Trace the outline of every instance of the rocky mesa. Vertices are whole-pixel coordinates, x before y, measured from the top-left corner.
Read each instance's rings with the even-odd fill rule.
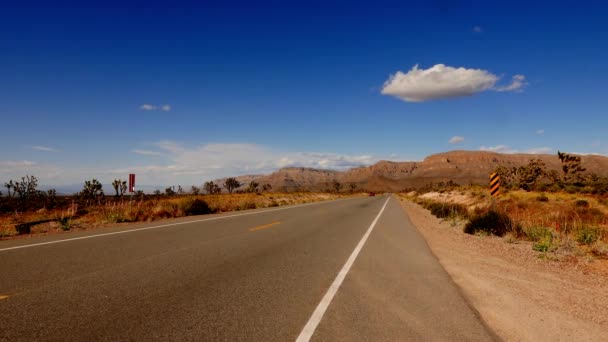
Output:
[[[462,185],[469,184],[486,184],[490,173],[498,166],[517,167],[525,165],[532,159],[541,159],[546,165],[548,170],[555,170],[561,172],[561,163],[556,154],[505,154],[483,151],[467,151],[457,150],[428,156],[423,161],[415,162],[380,161],[375,164],[341,171],[296,167],[289,167],[280,169],[268,175],[249,175],[237,177],[241,184],[246,184],[253,180],[261,184],[270,184],[275,191],[316,191],[329,189],[334,180],[344,184],[355,183],[359,189],[365,189],[371,191],[399,191],[410,188],[418,188],[431,183],[452,181]],[[582,166],[586,169],[585,173],[594,173],[600,176],[608,177],[608,157],[596,155],[582,155]]]

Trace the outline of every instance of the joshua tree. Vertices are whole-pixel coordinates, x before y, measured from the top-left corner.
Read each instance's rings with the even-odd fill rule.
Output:
[[[351,194],[354,193],[355,189],[356,191],[357,185],[354,183],[350,183],[349,186]]]
[[[272,190],[272,188],[271,184],[267,184],[269,183],[265,184],[264,184],[262,188],[262,190],[266,192]]]
[[[17,194],[22,201],[24,201],[33,196],[37,194],[37,180],[35,176],[26,175],[26,176],[21,178],[21,181],[15,181],[12,186],[13,190],[13,195]]]
[[[114,188],[116,193],[116,197],[122,197],[126,191],[127,190],[127,186],[126,181],[122,181],[121,179],[115,179],[112,183],[113,188]]]
[[[5,182],[4,185],[7,189],[7,195],[8,197],[12,197],[11,189],[14,187],[14,184],[12,180],[8,181],[10,182]]]
[[[214,184],[213,191],[213,193],[218,194],[220,194],[222,190],[221,191],[221,187],[217,184]]]
[[[255,182],[256,181],[251,181],[248,186],[247,192],[252,193],[257,193],[258,191],[258,189],[259,183]]]
[[[203,186],[205,190],[208,194],[212,194],[216,193],[216,187],[217,185],[212,181],[207,181],[209,182],[205,182]]]
[[[98,197],[103,196],[102,184],[98,181],[95,179],[90,180],[92,181],[85,181],[85,183],[81,195],[86,198],[94,199]]]
[[[175,188],[176,187],[173,186],[165,188],[165,194],[168,196],[174,196],[176,194],[175,189]]]
[[[178,189],[177,192],[179,195],[183,195],[184,193],[184,191],[181,185],[178,185]]]
[[[562,164],[562,170],[564,174],[564,180],[567,181],[571,180],[579,172],[584,172],[586,169],[581,166],[581,156],[573,155],[558,151],[557,153],[560,160]]]
[[[201,189],[200,188],[195,186],[191,186],[191,191],[193,195],[197,195],[199,194]]]
[[[235,189],[241,186],[240,182],[235,178],[231,177],[232,178],[227,178],[225,182],[224,181],[224,186],[230,194],[231,193],[232,193],[234,189]]]

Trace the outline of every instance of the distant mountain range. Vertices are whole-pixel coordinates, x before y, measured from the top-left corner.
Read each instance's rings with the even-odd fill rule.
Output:
[[[380,161],[373,165],[341,171],[295,167],[288,167],[280,169],[268,175],[248,175],[236,177],[244,187],[253,180],[261,184],[271,184],[273,191],[324,190],[330,188],[334,180],[344,184],[345,190],[350,183],[356,184],[359,189],[365,189],[371,191],[399,191],[409,188],[417,188],[430,183],[453,181],[461,185],[470,184],[487,184],[489,175],[497,166],[518,167],[526,164],[532,159],[541,159],[546,165],[548,170],[555,170],[561,172],[561,163],[557,155],[537,154],[505,154],[482,151],[452,151],[431,155],[419,162],[404,162]],[[608,157],[596,155],[583,155],[582,160],[582,166],[586,168],[586,173],[594,173],[601,176],[608,177]],[[225,179],[219,179],[215,181],[222,184]]]

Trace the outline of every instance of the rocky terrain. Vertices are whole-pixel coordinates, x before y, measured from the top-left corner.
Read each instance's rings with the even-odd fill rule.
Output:
[[[497,166],[518,167],[526,164],[532,159],[541,159],[546,165],[548,170],[555,170],[561,172],[561,162],[555,154],[504,154],[482,151],[451,151],[432,155],[419,162],[404,162],[380,161],[373,165],[341,171],[294,167],[282,168],[269,175],[251,175],[236,177],[242,184],[246,184],[253,180],[261,184],[270,184],[274,190],[280,191],[313,190],[324,190],[332,187],[332,182],[335,180],[345,185],[355,183],[359,189],[363,189],[371,191],[399,191],[410,188],[417,188],[432,183],[452,181],[462,185],[475,184],[487,184],[488,176]],[[608,177],[608,157],[596,155],[583,155],[582,160],[582,166],[587,169],[586,173],[594,173],[600,176]]]

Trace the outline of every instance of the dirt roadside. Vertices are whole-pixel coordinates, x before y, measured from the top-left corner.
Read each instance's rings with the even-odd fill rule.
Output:
[[[403,198],[398,198],[412,222],[425,238],[442,265],[492,329],[505,341],[605,341],[608,336],[608,273],[606,269],[606,261],[558,262],[540,258],[528,242],[507,243],[504,238],[472,236],[462,233],[462,225],[440,220],[421,207]]]

